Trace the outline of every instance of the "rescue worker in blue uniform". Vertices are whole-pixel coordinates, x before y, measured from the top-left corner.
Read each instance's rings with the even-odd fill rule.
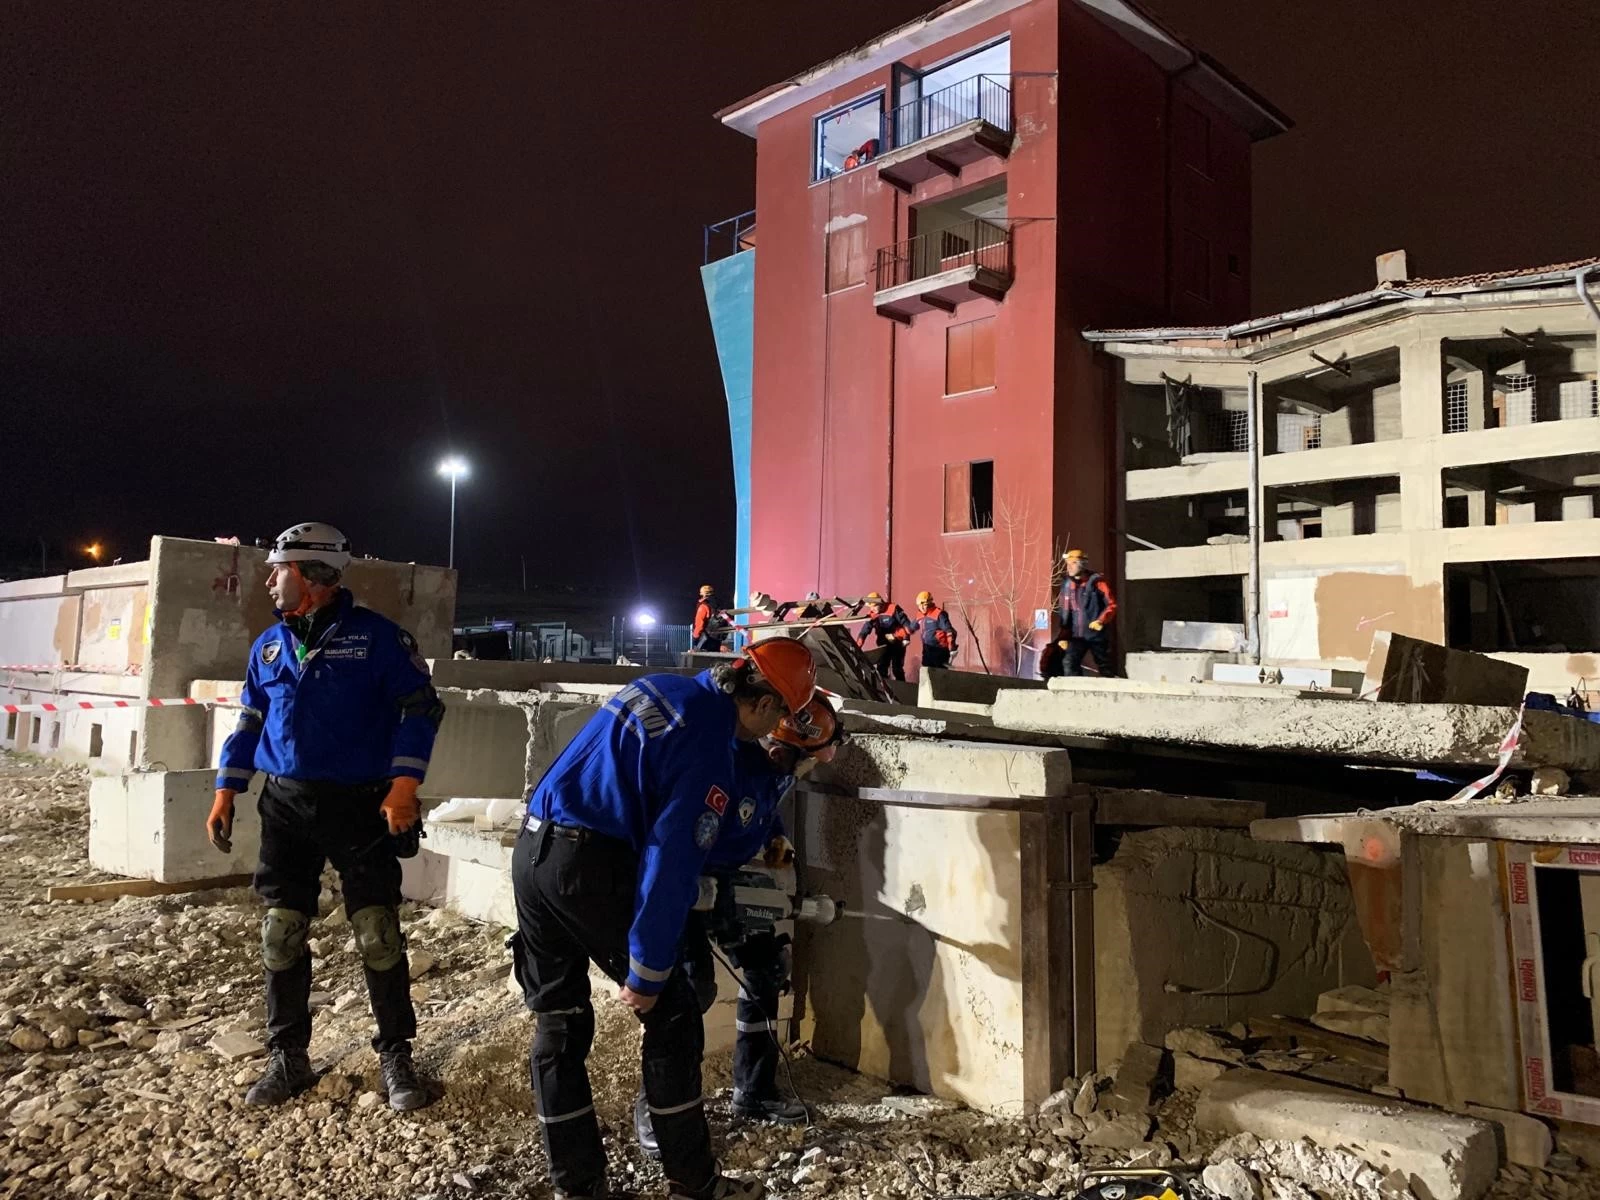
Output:
[[[771,869],[791,866],[795,850],[784,831],[780,808],[797,780],[817,763],[831,761],[844,733],[827,698],[819,691],[800,715],[785,717],[774,732],[758,744],[740,743],[735,751],[738,792],[738,823],[731,822],[708,856],[704,873],[715,886],[716,900],[709,912],[692,911],[686,930],[681,964],[694,987],[702,1014],[710,1011],[719,990],[711,941],[718,943],[742,978],[736,1011],[732,1108],[737,1117],[783,1124],[799,1124],[808,1118],[804,1103],[779,1091],[776,1074],[781,1055],[776,1030],[779,998],[790,982],[789,937],[766,927],[746,928],[734,902],[738,874],[758,860]],[[641,1146],[650,1157],[660,1157],[645,1097],[641,1094],[634,1107],[635,1131]]]
[[[703,864],[736,815],[735,742],[754,742],[771,733],[786,714],[802,710],[814,694],[815,664],[808,649],[796,640],[773,636],[755,643],[740,659],[694,676],[645,675],[618,691],[580,731],[534,787],[511,867],[519,928],[511,943],[524,1000],[538,1021],[530,1050],[530,1071],[552,1184],[559,1199],[605,1195],[605,1157],[586,1066],[595,1028],[588,973],[591,960],[620,986],[620,998],[643,1022],[642,1075],[671,1194],[689,1200],[760,1200],[761,1184],[722,1176],[712,1150],[701,1098],[702,1017],[691,983],[677,965],[687,917],[697,897]]]
[[[420,830],[418,791],[444,711],[413,636],[388,619],[358,604],[339,581],[352,556],[343,534],[325,523],[305,523],[281,533],[267,559],[272,569],[267,584],[280,619],[258,638],[251,649],[237,727],[222,749],[207,834],[217,849],[230,852],[235,793],[247,789],[256,770],[266,775],[258,806],[262,837],[253,887],[268,907],[261,927],[270,1063],[245,1097],[253,1105],[280,1104],[317,1082],[309,1061],[311,961],[305,942],[317,912],[324,861],[330,861],[340,876],[345,907],[362,963],[378,1035],[373,1039],[391,1107],[401,1111],[422,1107],[434,1097],[417,1076],[410,1045],[416,1031],[405,942],[398,919],[402,854],[415,854]]]
[[[864,648],[869,634],[875,638],[874,644],[878,651],[876,667],[881,678],[888,679],[892,677],[903,682],[906,678],[904,664],[908,643],[916,627],[906,613],[897,604],[887,601],[881,593],[875,591],[866,595],[867,617],[857,635],[857,643]]]

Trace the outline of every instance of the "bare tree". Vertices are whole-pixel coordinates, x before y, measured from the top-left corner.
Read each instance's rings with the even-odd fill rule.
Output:
[[[1005,631],[1012,673],[1019,673],[1022,667],[1023,649],[1031,640],[1038,597],[1037,555],[1044,538],[1034,518],[1028,501],[1012,495],[997,499],[992,532],[977,544],[977,577],[986,607],[990,609],[996,624]]]
[[[964,570],[959,557],[947,543],[942,549],[940,560],[935,564],[934,573],[942,591],[946,607],[953,605],[967,633],[967,641],[961,643],[961,649],[972,646],[985,673],[991,673],[983,652],[982,640],[973,625],[972,615],[977,605],[975,579]]]

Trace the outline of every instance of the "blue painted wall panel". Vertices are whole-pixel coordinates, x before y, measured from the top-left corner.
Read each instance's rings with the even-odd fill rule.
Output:
[[[755,250],[747,251],[702,266],[702,277],[725,390],[728,412],[736,498],[735,549],[734,607],[747,605],[750,593],[751,472],[754,279]]]

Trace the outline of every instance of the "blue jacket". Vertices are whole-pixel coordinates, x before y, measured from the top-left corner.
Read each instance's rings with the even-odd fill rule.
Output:
[[[527,808],[530,816],[590,830],[630,845],[640,857],[630,932],[627,986],[643,995],[659,993],[671,975],[687,917],[698,895],[698,880],[709,855],[730,826],[740,828],[735,752],[736,703],[714,683],[708,670],[691,678],[661,674],[643,676],[621,689],[588,721],[531,792]]]
[[[784,832],[779,806],[795,785],[795,776],[778,772],[760,743],[737,742],[734,753],[736,790],[733,794],[734,811],[724,825],[723,833],[708,855],[705,866],[706,873],[737,870],[753,860],[762,857],[770,840]]]
[[[402,776],[423,780],[443,710],[413,636],[382,615],[357,605],[349,590],[340,589],[331,620],[306,648],[282,620],[262,633],[251,649],[238,724],[222,750],[215,787],[245,790],[256,770],[297,780],[361,784]]]

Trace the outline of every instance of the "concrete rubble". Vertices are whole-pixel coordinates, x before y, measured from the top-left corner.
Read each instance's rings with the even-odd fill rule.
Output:
[[[414,986],[421,1019],[419,1063],[448,1084],[441,1102],[409,1119],[394,1116],[382,1101],[359,970],[335,895],[326,896],[316,925],[318,1009],[312,1052],[323,1079],[300,1101],[269,1113],[243,1107],[241,1095],[262,1060],[226,1061],[208,1047],[262,1038],[256,905],[244,889],[86,904],[43,903],[46,884],[101,878],[85,861],[87,779],[74,769],[0,756],[0,827],[10,867],[0,883],[0,1167],[13,1196],[212,1198],[233,1197],[488,1195],[528,1199],[549,1195],[525,1078],[529,1018],[508,989],[500,929],[408,904],[402,915],[414,955],[434,964]],[[1208,1128],[1195,1118],[1204,1074],[1275,1061],[1275,1081],[1328,1066],[1333,1056],[1237,1024],[1231,1030],[1183,1028],[1122,1058],[1119,1071],[1069,1077],[1036,1115],[986,1114],[926,1096],[885,1096],[881,1085],[796,1052],[791,1076],[814,1110],[810,1128],[758,1129],[727,1118],[727,1055],[709,1057],[706,1077],[713,1127],[729,1171],[760,1176],[780,1196],[905,1200],[929,1194],[1071,1196],[1085,1171],[1117,1165],[1182,1166],[1228,1200],[1424,1200],[1424,1194],[1345,1148]],[[637,1084],[637,1023],[621,1008],[602,1000],[592,1070],[617,1187],[650,1195],[661,1189],[659,1170],[632,1147],[627,1116]],[[1545,1170],[1513,1165],[1488,1180],[1498,1198],[1579,1200],[1600,1194],[1577,1157],[1559,1150]]]

